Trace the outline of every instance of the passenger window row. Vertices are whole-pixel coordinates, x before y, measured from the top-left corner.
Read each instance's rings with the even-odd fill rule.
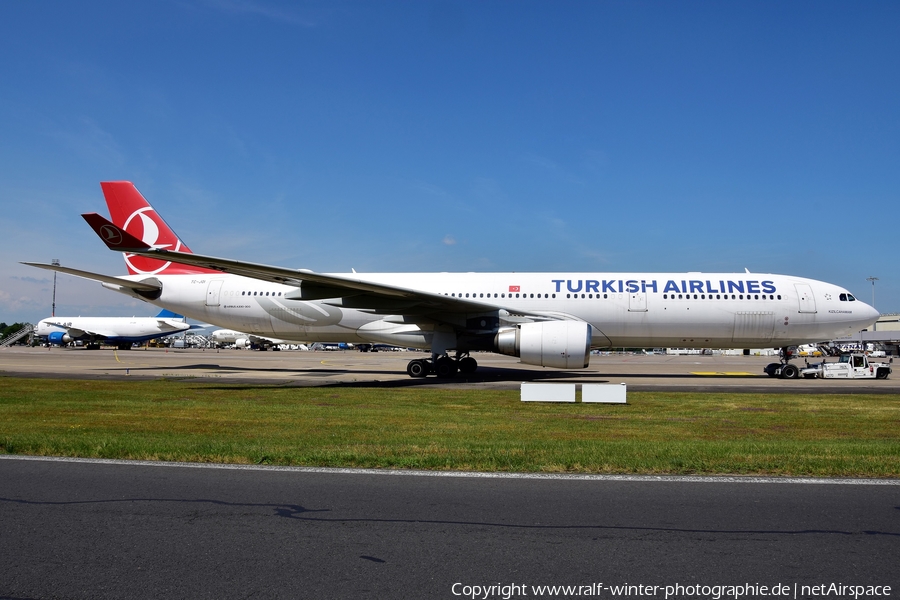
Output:
[[[737,299],[741,300],[745,299],[745,294],[740,294],[736,295],[720,294],[712,295],[714,294],[678,294],[677,299],[718,299],[733,300]],[[747,294],[746,299],[749,300],[753,299],[758,300],[774,300],[776,299],[781,300],[783,296],[779,295],[754,294],[756,295]],[[674,294],[663,294],[663,299],[676,299],[676,295]]]
[[[690,299],[745,300],[745,295],[711,294],[663,294],[663,299]],[[506,298],[508,294],[474,293],[444,293],[445,296],[476,299],[481,298]],[[573,299],[594,299],[609,299],[609,294],[583,294],[566,294],[566,298]],[[518,294],[509,293],[508,298],[518,298],[524,299],[533,298],[556,298],[556,294]],[[782,295],[750,294],[746,294],[747,300],[782,300]],[[843,297],[848,295],[842,294],[842,299]]]
[[[493,293],[493,297],[491,293],[484,294],[486,293],[443,293],[447,296],[462,298],[507,298],[507,293]],[[524,294],[516,293],[514,297],[513,293],[512,293],[508,293],[508,298],[520,298],[524,299],[531,298],[556,298],[556,294]]]
[[[721,299],[744,300],[744,294],[735,295],[721,294],[692,294],[663,294],[663,299]],[[464,293],[444,293],[445,296],[464,298],[507,298],[507,293]],[[508,298],[518,298],[523,299],[536,298],[556,298],[556,294],[531,294],[509,293]],[[278,297],[282,296],[282,292],[241,291],[241,296],[267,296]],[[782,295],[753,295],[747,294],[745,299],[766,300],[782,300]],[[601,299],[601,294],[583,294],[566,294],[566,298],[576,298]],[[841,301],[856,301],[852,295],[842,293],[839,297]],[[602,298],[607,299],[609,294],[603,294]]]

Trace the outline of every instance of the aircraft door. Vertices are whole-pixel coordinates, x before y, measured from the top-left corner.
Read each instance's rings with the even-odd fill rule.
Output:
[[[206,299],[206,306],[220,306],[220,301],[219,301],[221,289],[224,281],[220,279],[216,280],[210,280],[208,287]]]
[[[799,305],[799,313],[817,313],[815,299],[811,286],[808,284],[794,284],[798,295]]]

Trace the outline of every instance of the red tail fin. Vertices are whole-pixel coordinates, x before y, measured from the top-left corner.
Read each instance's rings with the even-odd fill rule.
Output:
[[[153,248],[162,248],[190,253],[191,251],[178,237],[140,193],[131,182],[120,181],[118,182],[101,182],[101,186],[114,224]],[[129,274],[186,274],[216,272],[210,270],[124,253],[124,257]]]

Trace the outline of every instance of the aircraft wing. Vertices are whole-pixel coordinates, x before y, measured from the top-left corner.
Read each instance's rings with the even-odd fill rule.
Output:
[[[97,213],[90,213],[81,215],[110,249],[151,258],[196,266],[259,280],[298,286],[298,290],[285,296],[289,300],[334,300],[328,304],[381,314],[426,315],[433,313],[495,313],[498,309],[497,304],[489,304],[396,286],[370,282],[353,277],[321,274],[305,269],[293,269],[177,251],[153,248],[115,225]],[[566,317],[537,313],[525,313],[519,309],[500,309],[512,317],[522,317],[532,320],[557,320]]]
[[[292,343],[285,340],[273,338],[264,337],[253,334],[248,334],[248,339],[256,344],[270,344],[277,345],[287,343]]]
[[[21,264],[68,274],[86,279],[120,286],[124,288],[130,288],[136,291],[149,292],[160,291],[161,285],[151,283],[134,281],[118,277],[94,273],[81,270],[64,267],[58,265],[28,262],[21,262]]]
[[[109,337],[115,337],[114,333],[91,330],[73,327],[61,322],[57,322],[45,321],[49,324],[66,330],[67,335],[74,339],[80,340],[85,338],[96,339],[105,339]]]

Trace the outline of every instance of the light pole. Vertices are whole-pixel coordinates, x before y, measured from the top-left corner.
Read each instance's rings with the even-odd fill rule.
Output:
[[[56,285],[57,273],[55,270],[54,272],[53,291],[51,317],[55,317],[55,307]],[[59,259],[52,259],[51,264],[59,267],[60,263]]]
[[[880,279],[877,277],[871,276],[866,279],[866,280],[871,282],[872,284],[872,294],[873,298],[872,303],[873,309],[875,306],[875,282]]]

